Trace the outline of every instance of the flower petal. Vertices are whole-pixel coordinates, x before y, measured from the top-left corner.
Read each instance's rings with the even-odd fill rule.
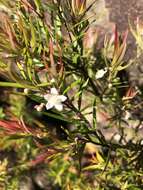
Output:
[[[56,88],[51,88],[50,93],[56,95],[58,95],[58,92]]]
[[[63,95],[59,95],[58,98],[61,102],[63,102],[67,100],[67,97]]]
[[[46,94],[42,97],[44,97],[44,99],[48,101],[50,99],[52,95],[50,94]]]
[[[62,111],[63,109],[63,105],[59,103],[60,104],[56,104],[55,107],[58,111]]]
[[[95,75],[96,79],[99,79],[103,77],[107,71],[107,68],[103,69],[101,69],[96,72],[96,77]]]
[[[54,105],[49,102],[46,104],[46,109],[48,110],[54,107]]]

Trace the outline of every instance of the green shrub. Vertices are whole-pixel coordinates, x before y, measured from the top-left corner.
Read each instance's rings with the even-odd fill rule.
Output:
[[[135,117],[142,109],[142,89],[132,86],[129,81],[124,75],[128,66],[137,62],[137,57],[127,62],[124,58],[127,47],[127,42],[128,30],[122,36],[118,32],[116,26],[112,36],[105,36],[103,47],[97,48],[98,40],[101,38],[96,29],[93,33],[87,14],[92,5],[86,8],[86,0],[81,1],[77,0],[68,1],[16,0],[12,1],[8,0],[0,0],[0,13],[1,17],[0,26],[0,69],[1,79],[0,84],[1,88],[0,133],[1,138],[0,141],[1,148],[0,153],[2,157],[0,165],[0,181],[2,189],[19,189],[22,178],[26,176],[34,180],[36,175],[42,170],[48,181],[48,187],[42,188],[61,189],[69,190],[116,189],[142,189],[142,185],[143,181],[142,176],[142,160],[143,150],[141,130],[142,117]],[[140,55],[142,52],[142,36],[138,25],[137,29],[130,28],[137,41]]]

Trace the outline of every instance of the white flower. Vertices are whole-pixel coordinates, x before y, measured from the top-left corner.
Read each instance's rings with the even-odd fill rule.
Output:
[[[55,89],[57,88],[51,88],[50,93],[51,94],[48,94],[44,95],[44,99],[47,101],[46,105],[46,109],[48,110],[54,107],[59,111],[62,111],[63,110],[63,106],[62,102],[66,101],[67,97],[63,95],[59,95],[57,90]]]
[[[98,79],[99,79],[103,77],[107,71],[107,68],[103,68],[105,69],[101,69],[97,71],[95,76],[97,80]]]

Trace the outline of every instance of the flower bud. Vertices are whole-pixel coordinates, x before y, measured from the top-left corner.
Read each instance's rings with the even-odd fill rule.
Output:
[[[39,112],[41,112],[45,104],[43,103],[39,104],[41,105],[36,105],[34,108]]]

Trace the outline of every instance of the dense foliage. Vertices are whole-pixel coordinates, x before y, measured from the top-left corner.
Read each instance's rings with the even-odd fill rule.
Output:
[[[129,33],[132,33],[137,43],[137,57],[127,60],[125,56],[126,55],[128,31],[123,34],[119,34],[116,26],[111,35],[101,36],[97,28],[92,24],[97,20],[90,22],[87,12],[91,10],[92,4],[88,7],[85,0],[53,0],[49,1],[35,0],[0,0],[0,86],[1,90],[0,101],[0,188],[10,190],[23,189],[28,183],[31,190],[33,185],[42,189],[89,190],[95,189],[104,190],[118,189],[125,190],[138,190],[143,188],[143,177],[142,179],[143,165],[142,158],[143,152],[142,129],[142,99],[143,93],[141,88],[130,82],[127,72],[127,68],[138,63],[142,55],[143,46],[142,27],[138,19],[136,26],[130,23],[130,29]],[[103,44],[99,41],[104,41]]]

